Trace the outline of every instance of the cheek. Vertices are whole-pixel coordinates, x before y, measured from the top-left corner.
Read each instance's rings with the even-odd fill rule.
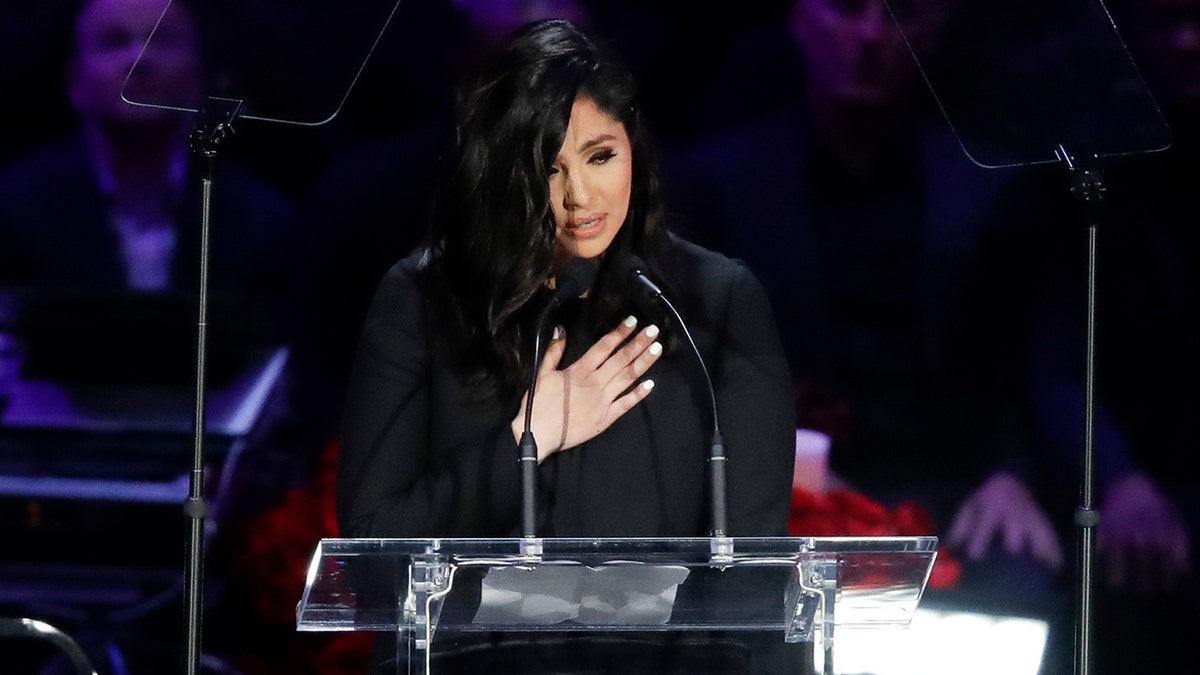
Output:
[[[69,92],[73,103],[78,107],[89,108],[112,97],[114,92],[114,84],[111,77],[93,67],[88,66],[77,71],[71,84]],[[115,92],[119,94],[119,88]]]
[[[631,200],[632,190],[632,169],[627,169],[623,178],[620,197],[619,197],[624,213],[627,215]]]
[[[549,197],[552,215],[553,215],[556,227],[561,227],[566,220],[567,214],[563,204],[563,191],[552,184],[549,191]]]

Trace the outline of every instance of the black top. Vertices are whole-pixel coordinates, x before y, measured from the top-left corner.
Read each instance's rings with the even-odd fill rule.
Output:
[[[478,401],[454,374],[448,356],[429,336],[441,323],[430,321],[431,304],[420,290],[421,258],[416,253],[396,264],[381,282],[367,318],[351,379],[344,421],[338,483],[338,514],[342,537],[502,537],[519,535],[520,507],[519,453],[509,425],[518,413],[521,393]],[[705,536],[710,532],[706,464],[712,433],[711,406],[701,370],[684,338],[652,367],[646,376],[657,384],[649,397],[590,442],[551,456],[539,466],[541,536]],[[685,321],[713,379],[728,462],[729,535],[786,535],[794,438],[794,412],[788,370],[768,301],[758,282],[744,265],[677,239],[664,258],[665,286],[678,290],[670,299]],[[568,346],[564,366],[611,326],[588,329],[579,306],[558,318],[566,327]],[[672,331],[669,323],[631,307],[629,311]]]

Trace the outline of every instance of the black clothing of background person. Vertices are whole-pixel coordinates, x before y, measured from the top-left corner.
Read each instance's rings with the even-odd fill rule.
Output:
[[[83,139],[77,135],[44,146],[4,167],[0,174],[0,274],[0,283],[17,288],[124,289],[128,288],[118,235],[108,222],[110,205],[96,178]],[[211,239],[211,291],[218,294],[234,293],[259,297],[263,306],[270,306],[291,284],[288,228],[294,224],[294,206],[278,190],[234,163],[219,162],[215,173]],[[166,291],[193,292],[198,272],[200,199],[198,177],[189,172],[169,209],[181,226]]]

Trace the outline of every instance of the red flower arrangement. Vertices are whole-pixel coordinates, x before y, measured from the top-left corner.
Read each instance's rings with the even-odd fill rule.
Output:
[[[309,485],[290,490],[280,505],[250,520],[243,526],[241,541],[229,567],[236,582],[248,589],[247,601],[258,631],[268,637],[256,641],[255,650],[236,654],[237,665],[247,675],[359,675],[367,670],[374,634],[366,632],[326,633],[296,633],[296,604],[305,586],[308,562],[320,539],[338,536],[334,502],[338,445],[332,442],[326,446],[314,481]]]
[[[820,494],[794,486],[792,493],[792,502],[788,531],[790,536],[907,536],[936,535],[936,524],[925,509],[912,501],[906,501],[891,510],[861,494],[840,486]],[[945,589],[955,587],[961,574],[961,563],[939,550],[928,584],[932,588]]]

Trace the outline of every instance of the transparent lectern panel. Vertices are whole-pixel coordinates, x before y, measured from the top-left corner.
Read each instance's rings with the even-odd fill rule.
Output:
[[[732,556],[713,556],[710,538],[646,539],[544,539],[542,553],[536,557],[522,554],[521,539],[470,540],[326,539],[315,550],[305,590],[297,610],[297,628],[302,631],[398,631],[436,624],[437,632],[522,631],[786,631],[795,619],[797,596],[817,597],[830,590],[837,608],[826,608],[834,624],[859,626],[906,625],[916,610],[936,554],[936,537],[836,538],[735,538]]]
[[[840,554],[837,578],[838,594],[835,624],[848,627],[906,626],[912,618],[924,588],[931,561],[921,556],[907,555],[882,555],[878,552],[849,550]]]
[[[1169,128],[1101,0],[1016,0],[984,3],[961,0],[885,0],[942,111],[970,159],[984,168],[1056,162],[1060,146],[1072,157],[1102,157],[1164,150],[1171,143]],[[932,7],[950,12],[940,34],[931,38],[913,16]]]
[[[318,126],[336,117],[399,6],[401,0],[357,0],[353,2],[310,0],[303,2],[242,2],[238,0],[207,0],[203,2],[161,0],[163,11],[126,79],[121,96],[131,104],[197,113],[205,97],[241,101],[240,118]]]

